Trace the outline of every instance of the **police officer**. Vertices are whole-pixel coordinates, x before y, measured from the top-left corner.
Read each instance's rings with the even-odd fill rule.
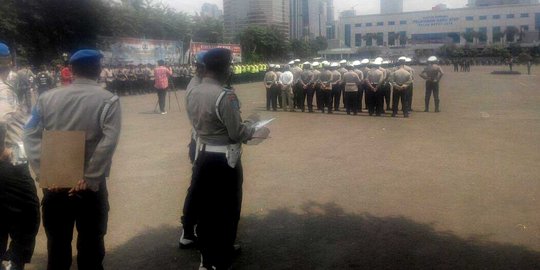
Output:
[[[338,71],[339,64],[335,62],[331,64],[332,76],[332,90],[333,110],[335,111],[339,111],[339,108],[341,96],[341,91],[342,77],[341,72]]]
[[[406,65],[412,63],[412,59],[410,58],[405,57],[405,65],[403,65],[403,68],[408,71],[411,75],[412,79],[412,82],[409,84],[407,90],[406,88],[407,93],[406,94],[406,98],[408,99],[406,103],[408,107],[407,108],[409,112],[413,111],[412,106],[413,96],[414,84],[414,80],[415,72],[413,68],[408,65]]]
[[[317,110],[321,110],[321,90],[319,78],[321,73],[319,70],[320,66],[320,62],[314,62],[312,63],[313,71],[312,69],[313,75],[313,92],[315,93],[316,103]],[[311,103],[310,101],[309,94],[308,96],[308,108],[312,113],[313,111],[313,103],[312,105],[313,99],[313,95],[311,98]]]
[[[24,125],[29,115],[21,109],[21,104],[17,102],[15,88],[8,81],[11,65],[11,58],[10,51],[7,45],[0,43],[0,95],[8,98],[0,101],[0,231],[0,269],[4,269],[3,260],[10,261],[5,269],[16,270],[24,269],[26,263],[29,263],[33,255],[36,235],[40,224],[39,215],[39,202],[34,181],[30,176],[27,163],[22,146],[22,132],[18,132]],[[8,250],[8,238],[12,239]]]
[[[342,79],[343,77],[343,76],[347,71],[348,73],[347,65],[347,61],[345,60],[341,60],[339,63],[339,68],[337,69],[341,76]],[[345,89],[345,85],[344,81],[341,81],[339,85],[340,90],[341,94],[340,94],[343,100],[344,107],[346,107],[345,96],[345,92],[344,94]],[[338,101],[338,110],[339,112],[339,108],[340,104],[339,103],[341,101]],[[334,101],[335,103],[335,100]]]
[[[345,106],[347,114],[350,116],[351,110],[355,116],[358,112],[358,87],[361,83],[361,80],[357,73],[353,71],[353,64],[347,66],[348,71],[344,73],[343,77],[343,81],[345,85]]]
[[[381,87],[383,98],[383,109],[385,104],[386,104],[386,110],[390,110],[391,95],[392,91],[392,86],[390,82],[390,73],[391,75],[390,62],[388,61],[384,61],[381,63],[383,63],[381,67],[380,68],[384,73],[384,79],[382,85],[383,83],[382,89]],[[383,112],[384,114],[384,109]]]
[[[364,74],[361,68],[362,66],[361,61],[353,61],[352,66],[353,64],[353,70],[358,76],[361,82],[358,84],[357,99],[356,104],[357,102],[358,108],[358,112],[362,112],[362,103],[364,84]]]
[[[112,158],[119,138],[121,123],[121,113],[118,97],[100,87],[96,82],[100,74],[102,54],[95,50],[81,50],[72,55],[70,61],[75,79],[71,85],[53,90],[44,95],[40,96],[32,111],[32,116],[25,128],[24,145],[31,166],[39,181],[40,172],[42,135],[44,130],[84,131],[86,140],[84,177],[71,189],[62,189],[52,188],[43,190],[42,210],[43,222],[47,237],[48,261],[47,270],[70,270],[72,259],[71,242],[75,223],[78,232],[77,247],[78,252],[77,259],[79,269],[103,269],[102,262],[105,255],[104,237],[106,233],[109,207],[106,179],[109,175]]]
[[[304,91],[303,86],[301,82],[301,77],[303,70],[298,66],[300,61],[299,59],[294,59],[296,60],[289,62],[290,68],[291,73],[292,71],[293,77],[293,82],[294,104],[294,108],[302,109],[301,106],[301,101],[303,94]]]
[[[405,67],[405,59],[400,58],[397,62],[401,65],[393,72],[391,76],[391,80],[393,87],[393,98],[392,96],[393,103],[392,107],[393,107],[392,117],[396,117],[398,110],[399,105],[399,101],[401,100],[402,108],[405,119],[408,117],[409,113],[407,102],[408,102],[407,94],[408,94],[407,90],[409,86],[412,82],[412,75]]]
[[[311,69],[311,63],[305,62],[303,65],[303,72],[301,73],[301,77],[300,82],[302,86],[302,91],[301,91],[299,100],[300,104],[299,105],[303,113],[305,110],[305,102],[307,96],[308,108],[308,112],[313,112],[313,102],[314,90],[313,86],[314,82],[314,75]]]
[[[362,108],[368,109],[367,108],[367,89],[368,89],[366,85],[368,82],[367,80],[370,69],[368,66],[371,60],[367,59],[363,59],[360,63],[360,71],[362,72],[363,76],[363,82],[360,89],[359,90],[359,112],[362,112]],[[362,100],[364,100],[365,107],[362,107]],[[363,94],[364,98],[361,98]]]
[[[41,70],[36,76],[36,82],[38,94],[39,95],[52,88],[53,80],[45,65],[41,65]]]
[[[281,91],[281,86],[279,80],[280,77],[282,73],[281,70],[281,65],[275,65],[275,72],[278,79],[276,83],[275,92],[275,94],[277,97],[278,104],[280,109],[283,109],[283,101]]]
[[[333,73],[330,69],[330,63],[326,61],[325,61],[323,62],[322,63],[323,67],[323,71],[321,73],[319,77],[319,81],[321,86],[321,112],[323,113],[325,112],[324,108],[327,107],[328,109],[328,113],[332,115],[332,89]]]
[[[272,107],[273,111],[277,111],[277,97],[275,89],[277,85],[277,82],[278,78],[274,70],[275,65],[271,64],[268,71],[267,71],[265,75],[264,82],[266,90],[266,107],[268,111]]]
[[[293,90],[294,80],[294,76],[292,72],[291,73],[290,68],[289,66],[285,66],[284,72],[280,75],[279,80],[279,84],[281,87],[281,93],[283,105],[283,110],[286,111],[288,106],[289,112],[294,112],[294,95]]]
[[[198,145],[196,158],[193,167],[192,182],[197,186],[193,188],[195,198],[202,198],[198,203],[199,209],[197,231],[201,256],[201,269],[229,269],[233,261],[234,249],[233,245],[240,216],[242,193],[242,183],[241,144],[251,139],[256,131],[253,121],[243,122],[240,114],[239,101],[234,92],[221,87],[229,76],[232,55],[229,50],[219,48],[210,50],[204,55],[205,72],[201,83],[192,90],[187,98],[187,112],[197,136]]]
[[[434,56],[428,57],[428,66],[424,69],[420,75],[420,77],[426,80],[425,104],[425,108],[424,112],[429,112],[429,104],[432,92],[433,93],[435,105],[435,112],[440,112],[440,106],[439,108],[440,103],[439,96],[439,83],[444,74],[441,67],[436,64],[438,59]]]
[[[370,70],[368,74],[366,86],[366,94],[368,110],[370,117],[374,114],[377,116],[381,116],[383,109],[383,97],[381,89],[384,78],[384,74],[379,68],[382,62],[378,59],[370,64]]]

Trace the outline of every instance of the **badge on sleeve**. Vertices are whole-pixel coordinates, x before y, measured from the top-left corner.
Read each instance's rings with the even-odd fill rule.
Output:
[[[230,92],[227,96],[229,102],[233,108],[239,110],[240,108],[240,104],[238,99],[236,95],[237,94],[231,93]]]

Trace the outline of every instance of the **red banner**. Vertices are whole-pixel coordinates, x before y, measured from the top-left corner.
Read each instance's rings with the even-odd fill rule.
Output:
[[[241,62],[242,56],[241,50],[241,46],[238,44],[227,44],[213,43],[191,42],[190,49],[190,51],[192,55],[192,57],[196,55],[197,53],[210,50],[210,49],[219,48],[224,48],[230,50],[233,54],[233,58],[234,62]]]

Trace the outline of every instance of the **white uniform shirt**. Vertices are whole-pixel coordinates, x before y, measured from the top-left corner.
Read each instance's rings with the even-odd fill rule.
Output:
[[[280,76],[279,80],[280,84],[285,85],[283,86],[288,86],[292,84],[294,79],[293,73],[290,71],[284,71]]]

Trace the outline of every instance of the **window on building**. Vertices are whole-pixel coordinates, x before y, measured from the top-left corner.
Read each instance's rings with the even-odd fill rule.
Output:
[[[345,44],[347,47],[351,47],[351,25],[349,24],[345,24],[345,31],[344,35],[345,39]]]
[[[363,25],[360,23],[356,24],[355,23],[355,27],[361,27]]]
[[[473,21],[474,19],[474,17],[472,16],[467,16],[466,19],[466,21]]]
[[[519,27],[522,29],[520,30],[525,31],[529,31],[529,26],[527,25],[523,25]]]
[[[384,34],[385,33],[380,32],[376,34],[376,38],[377,46],[383,46]]]
[[[493,43],[500,43],[501,41],[502,36],[503,38],[503,33],[502,33],[500,25],[492,28],[493,37],[492,40]]]
[[[483,43],[487,42],[487,27],[480,27],[478,33],[478,38],[479,42]]]
[[[500,19],[501,16],[499,15],[494,15],[493,14],[492,19]]]
[[[361,47],[362,43],[361,44],[362,39],[362,35],[360,33],[356,33],[355,36],[355,47]]]
[[[372,25],[372,23],[366,23],[366,27],[371,27]]]
[[[511,19],[514,18],[514,14],[507,14],[506,17],[507,19]]]
[[[523,18],[528,18],[529,16],[529,14],[527,13],[524,13],[520,14],[520,17]]]
[[[388,25],[395,25],[395,21],[390,21],[389,20]]]
[[[388,45],[391,46],[395,46],[396,44],[396,33],[394,32],[389,32],[388,35]]]
[[[479,20],[486,20],[487,18],[487,16],[479,16]]]
[[[406,45],[407,41],[407,33],[406,31],[402,31],[400,32],[399,33],[399,45]]]
[[[382,22],[377,22],[377,26],[382,26],[385,24]]]
[[[400,23],[400,25],[406,25],[407,23],[407,21],[405,20],[401,20]]]

